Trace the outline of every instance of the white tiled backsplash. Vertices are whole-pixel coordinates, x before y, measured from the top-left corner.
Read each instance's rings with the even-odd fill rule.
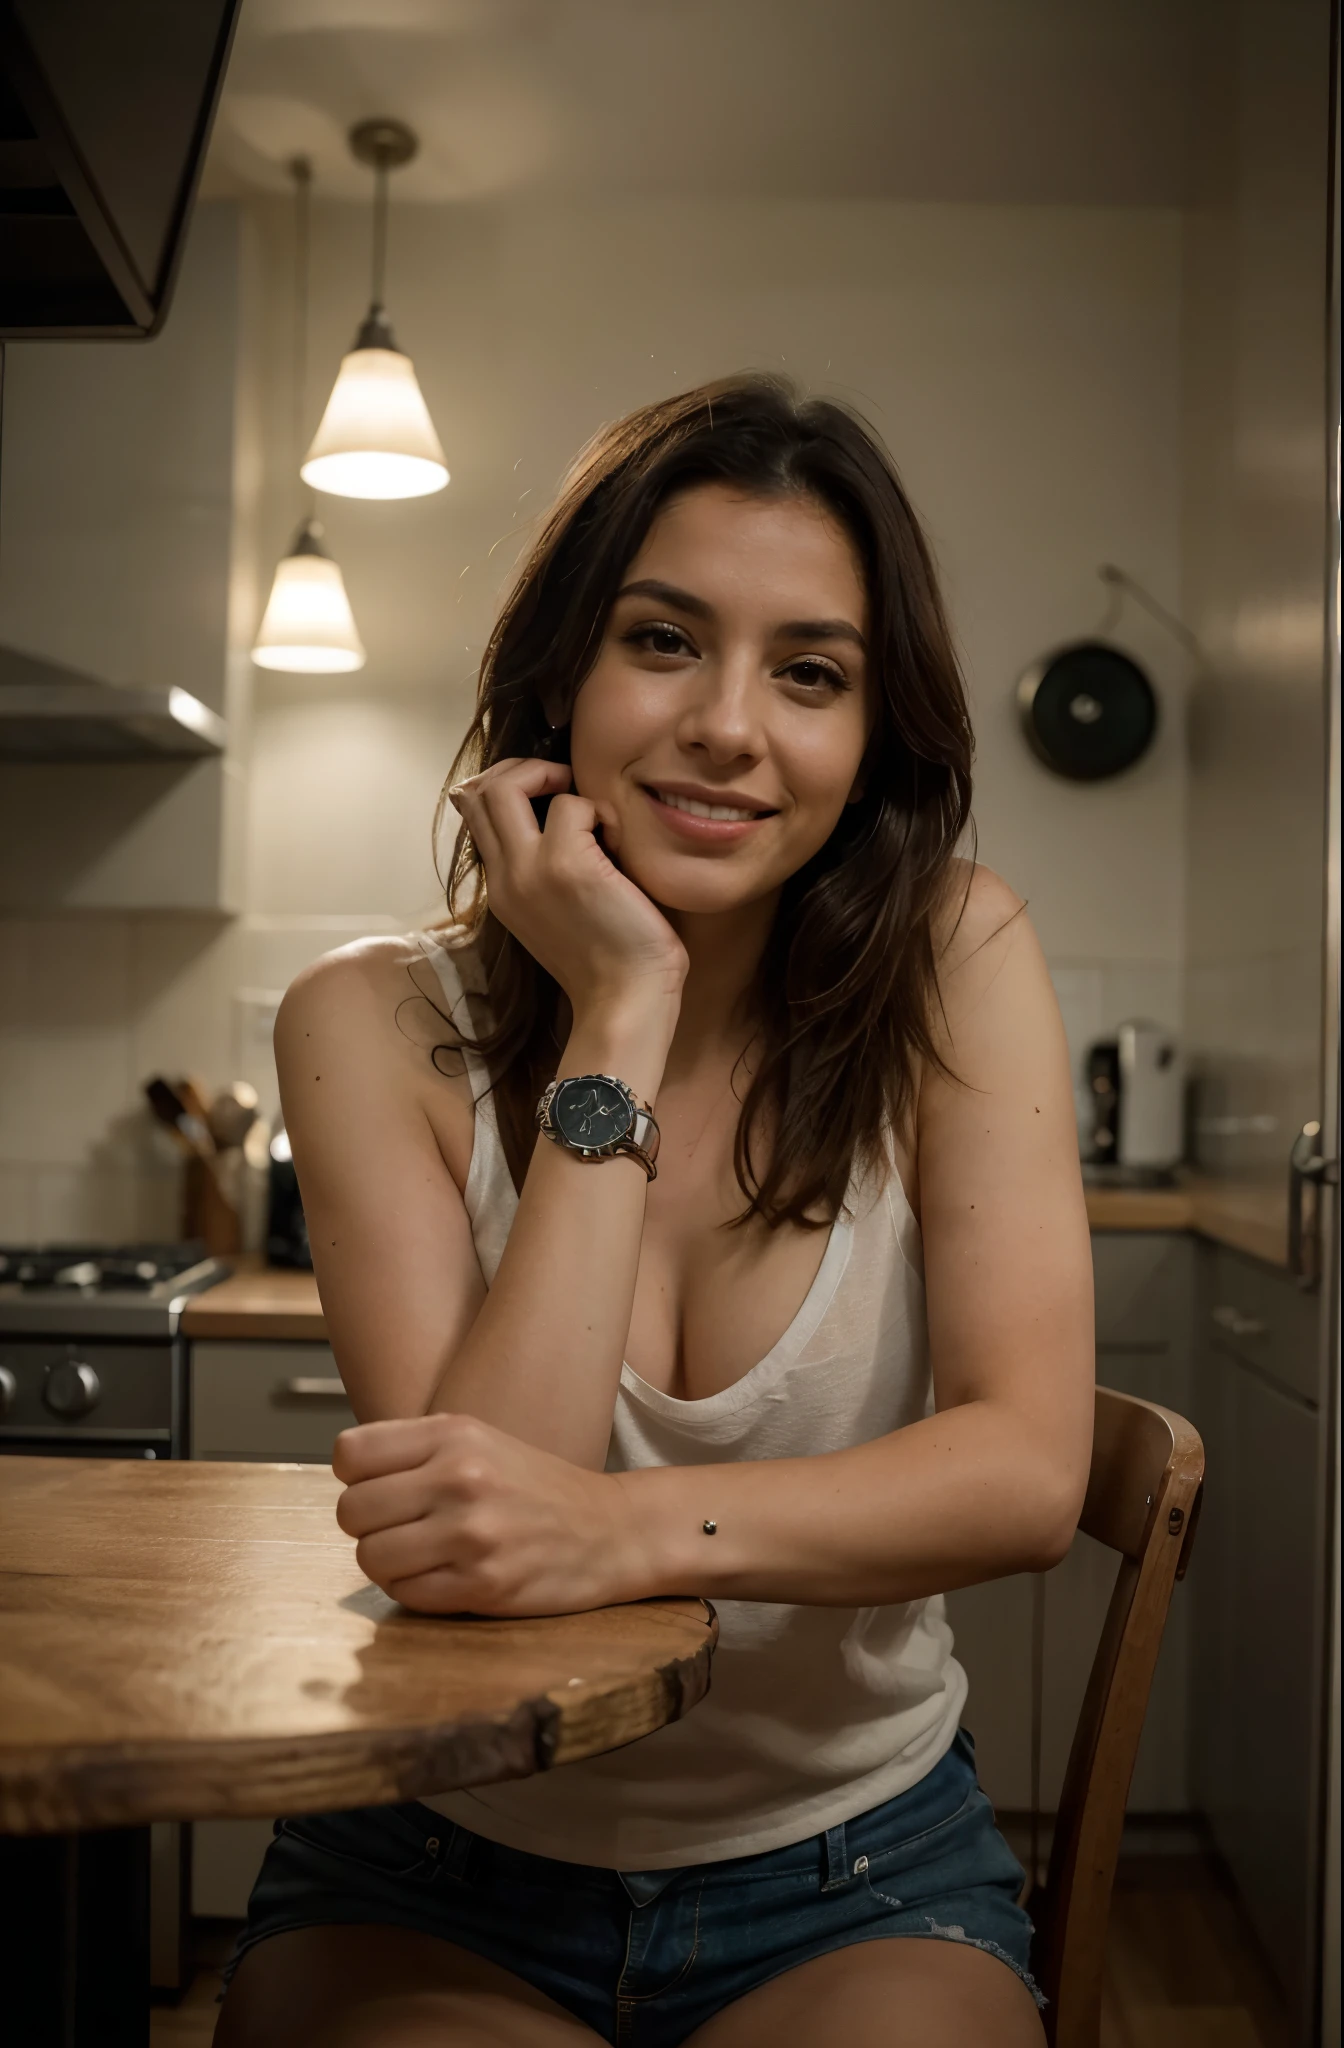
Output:
[[[268,1116],[278,1106],[270,1034],[278,994],[309,961],[357,936],[400,929],[401,919],[375,912],[366,916],[226,919],[199,916],[113,915],[0,919],[0,1240],[171,1238],[179,1234],[180,1160],[174,1144],[143,1103],[143,1082],[153,1074],[198,1076],[211,1090],[237,1078],[253,1082]]]

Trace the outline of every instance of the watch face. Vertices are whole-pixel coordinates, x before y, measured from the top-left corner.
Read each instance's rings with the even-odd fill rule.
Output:
[[[551,1121],[569,1146],[590,1149],[612,1145],[628,1135],[634,1121],[633,1106],[624,1091],[603,1078],[588,1076],[565,1080],[557,1090],[551,1105]]]

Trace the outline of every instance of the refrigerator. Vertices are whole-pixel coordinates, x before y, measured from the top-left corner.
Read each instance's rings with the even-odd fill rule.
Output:
[[[1237,0],[1202,8],[1190,83],[1189,200],[1183,223],[1183,614],[1201,649],[1189,706],[1186,1028],[1191,1068],[1191,1138],[1196,1169],[1217,1189],[1226,1235],[1201,1245],[1194,1420],[1205,1436],[1209,1471],[1190,1587],[1195,1615],[1190,1770],[1196,1801],[1286,2002],[1294,2041],[1339,2040],[1339,1084],[1339,313],[1338,8],[1328,0]]]

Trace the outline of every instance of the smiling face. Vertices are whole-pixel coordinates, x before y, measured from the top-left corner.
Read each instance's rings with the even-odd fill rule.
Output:
[[[600,807],[606,841],[626,873],[667,910],[704,914],[731,910],[772,897],[825,843],[857,788],[875,700],[865,649],[868,608],[861,565],[850,537],[830,512],[809,498],[758,499],[716,482],[690,488],[664,504],[621,582],[596,662],[578,693],[572,716],[571,751],[575,789]]]

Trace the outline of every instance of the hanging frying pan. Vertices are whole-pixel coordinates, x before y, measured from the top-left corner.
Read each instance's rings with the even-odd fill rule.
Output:
[[[1017,698],[1023,729],[1031,748],[1047,767],[1069,779],[1091,781],[1114,776],[1136,763],[1150,746],[1157,730],[1157,700],[1151,684],[1140,666],[1114,646],[1099,640],[1068,644],[1029,668],[1018,681]]]

